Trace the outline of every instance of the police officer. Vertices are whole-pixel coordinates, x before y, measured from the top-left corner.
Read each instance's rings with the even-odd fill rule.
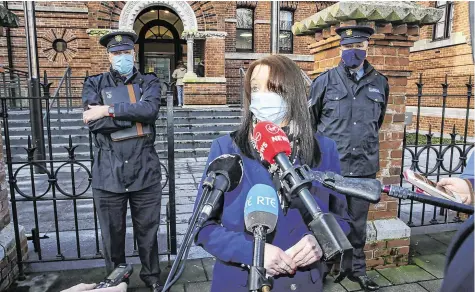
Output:
[[[100,44],[106,47],[111,65],[108,72],[86,78],[84,82],[82,97],[84,109],[83,119],[93,134],[95,145],[95,158],[92,170],[92,184],[94,200],[99,219],[103,243],[103,253],[108,274],[119,264],[125,262],[125,243],[127,203],[130,202],[132,220],[142,267],[140,274],[141,280],[155,292],[161,291],[157,235],[160,218],[161,192],[161,175],[159,158],[154,147],[155,133],[155,124],[160,104],[160,81],[154,74],[141,75],[134,67],[134,44],[137,39],[136,33],[125,31],[115,31],[100,38]],[[141,96],[136,103],[117,103],[111,106],[104,105],[101,95],[101,89],[119,86],[139,83]],[[110,134],[130,127],[136,122],[153,125],[151,135],[119,141],[112,141]]]
[[[309,104],[317,131],[321,134],[332,139],[337,143],[341,164],[341,172],[343,176],[358,178],[375,178],[379,167],[379,137],[378,133],[384,119],[389,92],[387,78],[373,68],[369,62],[365,60],[367,52],[369,39],[374,32],[373,28],[362,26],[348,26],[335,29],[340,36],[341,61],[338,66],[323,73],[314,80],[311,88]],[[374,291],[380,287],[366,275],[366,267],[364,249],[366,238],[366,224],[369,207],[369,203],[363,200],[350,197],[347,197],[348,210],[351,220],[351,230],[348,237],[354,248],[353,265],[353,274],[349,276],[350,280],[358,282],[363,289]]]

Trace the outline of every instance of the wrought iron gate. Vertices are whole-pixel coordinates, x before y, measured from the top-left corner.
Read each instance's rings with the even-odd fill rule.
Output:
[[[80,95],[71,96],[71,72],[67,69],[59,84],[65,86],[64,90],[56,90],[53,96],[49,95],[50,85],[46,73],[42,85],[42,97],[31,96],[31,90],[25,93],[25,88],[16,84],[28,84],[27,80],[10,79],[10,72],[0,73],[0,90],[1,116],[3,120],[4,156],[7,173],[20,273],[23,274],[24,263],[85,260],[102,258],[100,230],[91,192],[91,167],[94,159],[92,137],[86,126],[73,125],[82,111],[82,104]],[[168,85],[165,111],[160,111],[161,120],[166,124],[166,134],[161,138],[166,140],[166,155],[161,157],[162,177],[162,213],[160,234],[164,233],[165,242],[160,240],[161,249],[159,254],[169,256],[177,252],[175,202],[174,131],[173,92]],[[30,125],[28,108],[24,103],[37,98],[42,100],[44,119],[44,132],[47,150],[45,160],[34,159],[35,150],[30,137]],[[138,255],[131,219],[127,219],[126,257],[133,257]],[[20,243],[20,226],[24,226],[34,252],[30,251],[26,260],[22,260],[23,256]],[[70,130],[78,130],[80,134],[72,135]],[[63,149],[56,144],[66,144]],[[57,110],[52,110],[55,101]],[[18,99],[23,101],[18,107]]]

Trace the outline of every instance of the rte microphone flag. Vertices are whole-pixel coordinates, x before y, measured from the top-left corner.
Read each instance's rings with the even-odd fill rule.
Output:
[[[270,186],[263,184],[255,184],[250,190],[246,198],[244,213],[245,224],[246,228],[249,232],[253,232],[254,228],[259,225],[263,226],[267,229],[267,233],[273,232],[277,223],[279,203],[276,191]]]

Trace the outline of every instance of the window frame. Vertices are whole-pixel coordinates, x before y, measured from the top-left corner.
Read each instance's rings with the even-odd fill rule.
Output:
[[[446,39],[448,39],[451,37],[451,33],[453,21],[453,17],[454,3],[453,1],[446,1],[446,3],[442,5],[438,5],[437,1],[435,4],[435,8],[445,9],[445,17],[433,25],[432,36],[432,41],[438,41]],[[444,23],[443,28],[443,33],[441,37],[437,37],[437,30],[438,24],[443,20]]]
[[[282,50],[281,51],[280,42],[279,40],[279,47],[278,49],[279,53],[284,54],[293,54],[294,49],[293,44],[294,46],[293,39],[293,34],[291,29],[289,30],[282,30],[280,27],[280,22],[279,25],[279,36],[278,36],[280,39],[280,33],[281,31],[290,32],[290,43],[291,41],[290,51]],[[292,17],[291,21],[291,25],[293,25],[295,20],[295,12],[289,9],[285,9],[281,8],[279,11],[279,15],[282,11],[290,13]],[[279,22],[280,20],[280,14],[279,16]]]
[[[254,41],[255,33],[254,35],[255,28],[254,30],[255,24],[254,10],[253,8],[245,7],[237,7],[236,10],[236,40],[237,42],[238,32],[250,32],[252,35],[251,44],[251,48],[249,49],[237,48],[237,45],[236,48],[235,46],[236,52],[254,52],[254,46],[255,42]],[[251,12],[252,22],[251,28],[238,28],[237,23],[237,14],[239,9],[248,10]]]

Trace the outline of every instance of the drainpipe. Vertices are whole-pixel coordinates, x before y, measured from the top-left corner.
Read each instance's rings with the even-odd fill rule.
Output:
[[[279,22],[280,14],[280,1],[272,1],[271,4],[271,53],[274,54],[278,54],[279,52],[279,36],[280,20]]]

